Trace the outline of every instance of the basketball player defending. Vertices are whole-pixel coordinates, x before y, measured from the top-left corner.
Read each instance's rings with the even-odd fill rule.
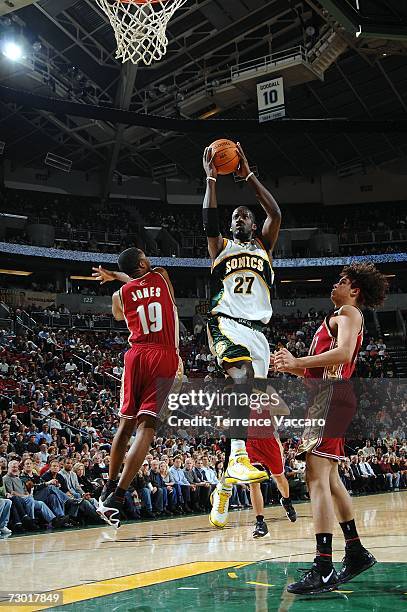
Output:
[[[109,477],[100,497],[98,512],[107,523],[116,527],[120,527],[120,511],[123,505],[125,493],[141,466],[154,436],[161,406],[156,381],[161,380],[171,388],[172,381],[182,379],[182,364],[178,351],[178,318],[173,289],[167,272],[162,268],[153,269],[144,252],[136,248],[130,248],[119,254],[118,265],[121,272],[111,272],[100,268],[94,268],[93,276],[103,283],[114,279],[125,283],[112,297],[112,314],[117,321],[125,320],[130,334],[129,341],[131,348],[125,353],[120,402],[120,423],[112,444]],[[128,442],[136,429],[136,437],[128,453]],[[126,454],[124,468],[118,481],[118,477]]]
[[[274,198],[251,171],[241,146],[237,143],[240,161],[237,173],[251,186],[267,217],[263,225],[260,238],[255,237],[257,228],[253,213],[245,206],[240,206],[233,211],[231,223],[232,240],[224,239],[220,232],[216,191],[217,173],[210,148],[204,149],[203,164],[206,174],[207,186],[203,204],[203,223],[207,237],[209,254],[212,259],[210,316],[208,322],[208,338],[211,351],[223,366],[225,373],[234,383],[236,392],[250,395],[253,378],[266,380],[270,361],[270,352],[268,342],[261,329],[268,323],[272,315],[271,292],[274,276],[269,255],[277,240],[281,222],[281,212]],[[233,484],[240,482],[251,484],[260,482],[268,478],[267,473],[254,467],[250,462],[244,439],[238,439],[231,429],[225,453],[225,474],[212,495],[212,508],[209,522],[214,526],[221,528],[227,524],[229,502]],[[231,416],[239,416],[239,411],[231,409]]]
[[[253,438],[253,434],[249,430],[249,438],[247,442],[247,450],[249,458],[253,465],[259,469],[267,468],[271,474],[281,495],[280,502],[284,509],[288,519],[292,522],[297,521],[297,514],[290,499],[289,484],[284,472],[284,467],[283,450],[277,432],[272,436],[265,438],[258,437]],[[250,497],[256,517],[256,524],[253,533],[253,538],[256,539],[267,536],[268,532],[268,526],[264,519],[264,501],[261,489],[260,483],[250,484]]]
[[[355,524],[351,499],[338,474],[338,461],[344,458],[344,438],[316,437],[311,436],[299,447],[299,454],[306,453],[306,475],[311,502],[316,540],[316,555],[313,565],[298,582],[288,585],[287,591],[298,594],[314,594],[335,590],[339,584],[347,582],[376,563],[375,557],[362,546]],[[363,340],[363,317],[360,307],[374,308],[383,303],[387,287],[387,279],[371,264],[362,263],[345,267],[340,275],[340,279],[334,286],[330,297],[336,309],[326,318],[315,334],[307,357],[296,358],[286,349],[279,350],[274,357],[275,370],[311,379],[349,379],[354,372],[357,356]],[[332,563],[332,539],[335,517],[335,512],[345,538],[345,554],[341,569],[337,575]],[[340,419],[346,419],[346,395],[340,395],[344,402],[331,400],[330,406],[333,412],[340,410]],[[334,395],[342,392],[338,391],[332,390]]]

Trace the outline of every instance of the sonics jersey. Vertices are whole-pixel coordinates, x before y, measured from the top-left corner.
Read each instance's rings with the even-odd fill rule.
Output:
[[[272,316],[271,295],[271,290],[274,279],[274,274],[268,254],[263,245],[257,239],[246,243],[238,243],[231,240],[224,239],[224,248],[213,262],[211,274],[211,294],[210,315],[221,314],[237,319],[242,318],[267,324]]]

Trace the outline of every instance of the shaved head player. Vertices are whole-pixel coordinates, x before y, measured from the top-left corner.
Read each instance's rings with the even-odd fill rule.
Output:
[[[163,400],[171,388],[172,383],[182,378],[182,364],[178,351],[178,317],[173,288],[166,270],[162,268],[152,268],[149,260],[141,249],[129,248],[120,254],[118,260],[119,272],[111,272],[100,267],[94,269],[93,277],[102,282],[117,280],[125,283],[112,297],[112,314],[117,321],[124,320],[130,333],[130,349],[125,353],[120,402],[120,424],[113,441],[109,469],[109,478],[101,494],[98,512],[106,522],[116,527],[120,527],[120,515],[126,491],[143,463],[155,433]],[[157,383],[158,379],[169,388],[163,394],[158,393]],[[136,431],[136,437],[128,453],[129,440]],[[126,453],[127,454],[122,473],[118,479]]]
[[[234,382],[234,397],[243,393],[250,395],[253,389],[264,389],[269,367],[270,357],[269,344],[262,330],[272,316],[271,293],[274,276],[270,256],[278,237],[281,221],[280,208],[270,192],[264,187],[251,170],[241,146],[237,142],[237,149],[240,160],[237,172],[253,190],[257,200],[266,214],[266,220],[258,233],[254,215],[248,207],[240,206],[233,211],[231,221],[232,240],[222,237],[219,225],[216,190],[217,174],[210,148],[205,150],[203,160],[207,183],[206,192],[203,204],[203,221],[208,243],[208,250],[212,261],[211,278],[211,300],[208,324],[208,336],[210,349],[224,369],[226,376]],[[220,529],[227,524],[229,501],[233,484],[237,482],[244,482],[250,485],[268,479],[267,472],[252,465],[246,446],[247,432],[231,428],[225,453],[225,475],[212,494],[212,509],[209,522]],[[250,415],[250,405],[245,412],[241,407],[231,405],[230,416],[242,419]],[[274,437],[270,441],[270,445],[279,444]],[[292,504],[288,497],[286,504]],[[279,447],[276,452],[281,455]],[[258,464],[258,453],[255,458]]]

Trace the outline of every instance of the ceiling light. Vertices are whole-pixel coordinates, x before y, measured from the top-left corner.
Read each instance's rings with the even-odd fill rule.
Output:
[[[3,55],[12,61],[16,61],[20,60],[23,56],[23,51],[22,47],[18,44],[12,41],[5,41],[2,46],[2,51]]]
[[[294,283],[313,282],[322,282],[322,279],[320,278],[316,278],[318,279],[304,279],[282,280],[279,282],[284,283]]]
[[[207,119],[219,113],[221,110],[217,105],[216,107],[212,109],[205,112],[199,116],[199,119],[203,119],[201,120]]]
[[[33,274],[33,272],[29,271],[16,270],[0,269],[0,274],[12,275],[21,276],[28,276]]]
[[[81,280],[92,281],[96,281],[97,279],[91,276],[73,275],[71,275],[70,278],[72,280]]]

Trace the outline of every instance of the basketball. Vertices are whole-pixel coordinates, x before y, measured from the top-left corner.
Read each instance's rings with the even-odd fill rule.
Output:
[[[239,157],[236,144],[232,141],[227,139],[218,139],[211,144],[210,148],[214,156],[213,163],[219,175],[226,175],[234,172],[237,170],[239,163]]]

